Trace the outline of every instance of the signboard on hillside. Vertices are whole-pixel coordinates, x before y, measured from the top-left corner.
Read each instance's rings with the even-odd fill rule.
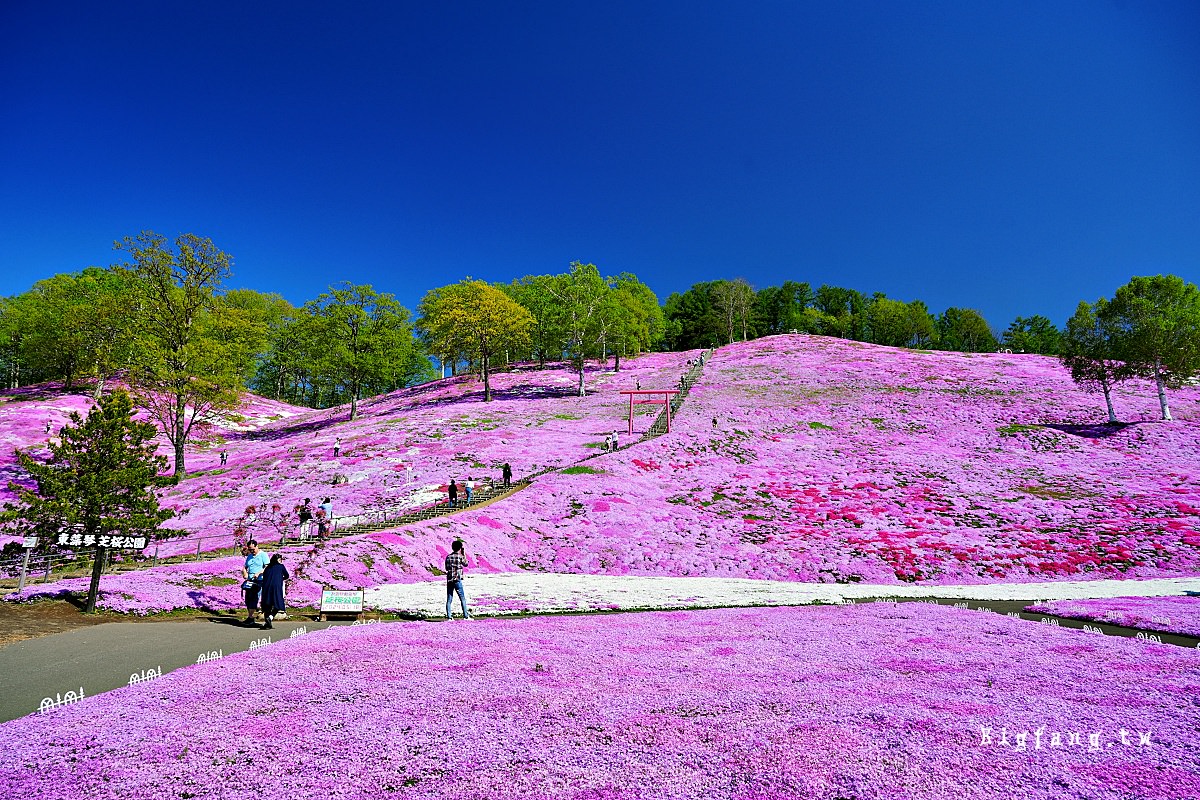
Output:
[[[149,545],[149,536],[132,536],[100,535],[60,532],[56,538],[57,545],[75,547],[97,546],[125,550],[130,549],[143,550]]]
[[[323,620],[327,614],[349,614],[357,616],[361,616],[364,606],[364,590],[339,590],[323,589],[321,598],[320,611],[320,619]]]

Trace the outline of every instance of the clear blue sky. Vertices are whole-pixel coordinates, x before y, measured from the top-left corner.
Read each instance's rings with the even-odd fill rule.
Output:
[[[71,2],[3,0],[0,14],[0,296],[18,293],[51,274],[120,261],[112,240],[144,230],[205,235],[236,259],[232,286],[276,291],[298,304],[342,280],[374,284],[413,308],[426,290],[469,276],[492,281],[563,271],[572,260],[594,261],[605,274],[632,271],[664,298],[701,280],[743,277],[759,288],[793,278],[926,301],[935,313],[951,305],[978,308],[999,331],[1017,315],[1044,314],[1061,325],[1079,300],[1109,295],[1132,275],[1171,272],[1200,283],[1200,2],[1064,2],[597,2]]]

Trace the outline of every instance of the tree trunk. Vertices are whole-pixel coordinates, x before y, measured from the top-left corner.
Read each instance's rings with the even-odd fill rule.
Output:
[[[95,552],[95,557],[88,594],[84,610],[84,613],[94,613],[99,587],[100,580],[106,560],[107,548],[97,546]]]
[[[185,478],[186,472],[184,440],[186,407],[184,396],[180,393],[176,398],[176,404],[172,435],[169,437],[174,447],[174,474],[177,479]]]
[[[582,397],[586,396],[585,381],[584,373],[585,367],[584,359],[580,358],[578,370],[578,396]]]
[[[1107,407],[1109,424],[1118,424],[1113,405],[1111,395],[1111,387],[1106,381],[1102,385],[1103,394],[1105,398]]]
[[[350,416],[350,421],[356,420],[358,411],[358,392],[356,387],[352,392]]]
[[[1165,383],[1160,360],[1155,359],[1155,378],[1160,405],[1161,413],[1161,419],[1164,421],[1171,421],[1172,419],[1168,405],[1165,390]]]
[[[488,355],[484,354],[481,358],[481,369],[484,386],[485,396],[485,402],[490,402],[492,398],[490,384],[490,360]]]
[[[96,386],[93,393],[93,401],[99,402],[103,394],[103,390],[105,385],[105,380],[103,375],[99,375]]]
[[[614,351],[614,371],[620,371],[620,360],[621,356],[619,352]]]

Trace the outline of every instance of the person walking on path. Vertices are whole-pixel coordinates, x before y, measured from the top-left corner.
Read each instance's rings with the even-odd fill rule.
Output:
[[[450,479],[448,486],[448,504],[451,508],[456,507],[458,491],[457,486],[454,479]]]
[[[272,556],[269,563],[263,572],[261,592],[261,608],[264,619],[263,630],[273,629],[273,618],[285,608],[285,581],[290,580],[290,575],[283,563],[283,556],[278,553]]]
[[[469,565],[464,552],[464,546],[461,539],[456,539],[452,545],[452,552],[445,557],[445,570],[447,583],[446,600],[446,616],[447,620],[453,619],[452,612],[453,597],[457,593],[461,606],[463,619],[471,619],[468,613],[463,582],[464,569]]]
[[[335,439],[333,450],[333,457],[335,458],[339,457],[340,449],[340,437]]]
[[[332,502],[330,497],[325,497],[319,506],[317,515],[319,535],[323,538],[327,537],[330,533],[333,518],[332,511]]]
[[[611,437],[612,443],[612,449],[614,452],[619,449],[619,435],[618,431],[614,430]]]
[[[228,455],[227,451],[223,450],[219,453],[220,459],[220,466],[223,466],[227,465]]]
[[[464,484],[466,499],[466,505],[470,505],[472,502],[472,497],[475,484],[473,477],[469,475]]]
[[[512,476],[512,469],[509,463],[504,463],[502,469],[502,476],[503,486],[505,489],[510,488]]]
[[[245,602],[248,614],[245,624],[250,625],[255,622],[255,611],[258,606],[264,571],[269,562],[267,554],[259,550],[257,541],[252,539],[247,544],[248,553],[245,560],[242,572],[243,581],[242,586],[245,597]]]

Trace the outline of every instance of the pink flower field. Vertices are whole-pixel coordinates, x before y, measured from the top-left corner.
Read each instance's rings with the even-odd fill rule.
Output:
[[[394,623],[330,629],[215,661],[3,725],[8,752],[0,765],[0,795],[44,800],[176,798],[588,798],[736,798],[744,800],[783,798],[1060,798],[1172,800],[1200,795],[1200,652],[1035,625],[997,615],[920,604],[728,610],[447,623]]]
[[[479,572],[539,571],[620,575],[746,577],[809,582],[950,584],[1200,575],[1200,424],[1195,387],[1171,392],[1175,422],[1160,423],[1152,385],[1123,384],[1115,398],[1124,426],[1106,426],[1101,398],[1078,391],[1056,360],[1039,356],[920,352],[793,334],[718,349],[677,416],[673,432],[605,455],[598,446],[608,431],[625,428],[626,407],[621,388],[671,388],[693,354],[656,354],[623,363],[621,372],[591,372],[588,398],[571,397],[571,372],[523,369],[496,376],[497,401],[484,405],[477,379],[451,378],[365,402],[361,419],[348,423],[344,408],[313,412],[270,406],[251,418],[260,428],[223,433],[230,465],[218,468],[213,446],[190,457],[196,472],[163,496],[181,515],[168,524],[200,534],[228,533],[249,504],[291,506],[301,498],[332,495],[337,516],[417,507],[442,498],[448,478],[497,476],[500,463],[511,462],[517,477],[551,469],[518,493],[488,506],[386,532],[294,551],[293,564],[303,564],[295,597],[315,597],[320,585],[349,588],[428,580],[454,537],[463,537]],[[105,580],[105,607],[145,612],[202,604],[237,592],[203,590],[215,566],[204,565],[190,578],[184,566]],[[50,401],[14,400],[0,406],[0,433],[11,442],[37,433]],[[645,432],[657,408],[640,406],[636,430]],[[279,534],[266,524],[249,532],[266,540]],[[222,574],[237,574],[235,559]]]

